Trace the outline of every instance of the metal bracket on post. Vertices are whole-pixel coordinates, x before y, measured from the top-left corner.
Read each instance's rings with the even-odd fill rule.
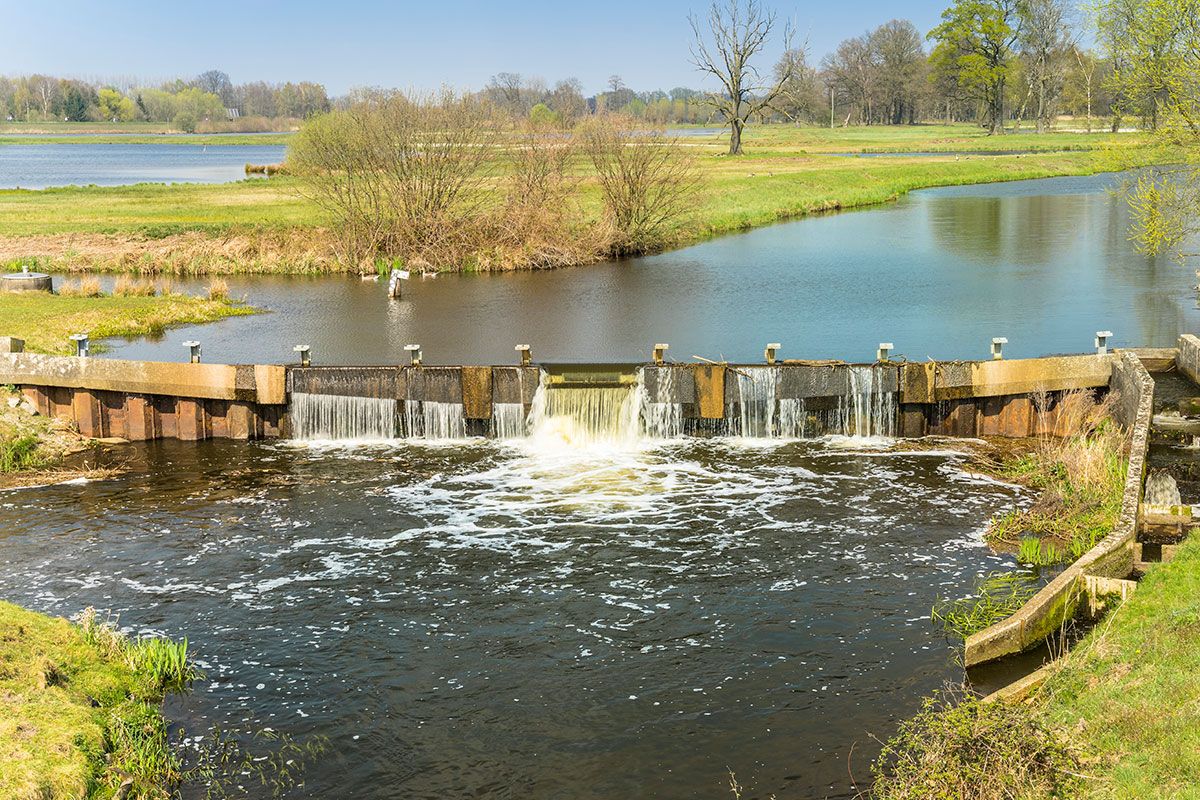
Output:
[[[89,333],[72,334],[69,339],[75,343],[76,349],[76,356],[81,357],[88,357],[90,353],[89,348]]]
[[[514,349],[519,353],[520,366],[529,366],[531,363],[531,346],[527,344],[517,344]]]
[[[410,353],[410,366],[420,366],[422,358],[421,347],[419,344],[408,344],[403,348]]]
[[[781,343],[768,343],[764,351],[765,359],[768,365],[772,365],[776,364],[776,356],[781,347]]]
[[[894,348],[894,343],[879,343],[877,353],[877,361],[885,363],[889,361],[890,353]]]
[[[653,363],[659,366],[663,365],[665,358],[665,354],[669,347],[669,343],[656,343],[653,348]]]
[[[299,354],[301,367],[307,367],[311,365],[310,346],[308,345],[297,345],[292,349]]]
[[[1095,344],[1097,355],[1106,355],[1108,352],[1108,341],[1113,335],[1111,331],[1097,331],[1096,333]]]
[[[1001,360],[1003,357],[1003,346],[1008,343],[1007,338],[1001,337],[992,338],[991,351],[993,360]]]
[[[190,351],[190,363],[200,363],[201,359],[201,345],[199,341],[194,340],[191,340],[183,342],[183,346],[188,347]]]

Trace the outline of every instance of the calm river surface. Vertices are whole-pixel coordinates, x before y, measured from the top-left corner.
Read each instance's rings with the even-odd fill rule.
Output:
[[[254,145],[126,144],[22,144],[0,146],[0,189],[22,188],[31,189],[70,185],[90,185],[112,186],[149,182],[174,183],[221,183],[245,179],[245,163],[272,164],[283,160],[286,147],[278,145]]]
[[[1117,345],[1169,346],[1181,332],[1200,329],[1192,271],[1169,260],[1137,255],[1128,240],[1128,217],[1123,199],[1110,192],[1128,176],[1099,175],[918,191],[889,206],[785,223],[655,256],[546,273],[442,276],[408,281],[404,300],[388,301],[384,284],[344,278],[231,278],[234,293],[273,313],[170,332],[159,341],[114,342],[112,356],[183,361],[182,340],[202,340],[206,360],[221,362],[289,361],[295,344],[311,344],[315,364],[398,363],[406,360],[405,343],[421,343],[427,363],[509,363],[516,343],[532,344],[535,359],[550,361],[645,360],[657,341],[671,344],[670,356],[760,360],[766,342],[782,342],[782,357],[872,360],[878,342],[892,342],[909,359],[987,358],[992,337],[1007,336],[1006,355],[1025,356],[1090,350],[1095,330],[1113,330]]]
[[[286,444],[164,443],[133,448],[135,473],[115,480],[0,493],[0,597],[64,616],[89,605],[116,610],[129,630],[188,637],[208,676],[189,697],[168,701],[168,715],[195,735],[215,724],[243,735],[267,727],[301,738],[327,735],[334,753],[318,763],[298,797],[409,798],[684,798],[724,796],[731,768],[752,797],[851,797],[849,770],[862,782],[877,744],[941,682],[960,678],[951,646],[927,619],[934,597],[966,595],[978,574],[1012,565],[980,544],[985,520],[1014,501],[1015,489],[967,477],[951,455],[842,450],[817,442],[758,445],[711,441],[581,452],[531,442],[325,447]]]

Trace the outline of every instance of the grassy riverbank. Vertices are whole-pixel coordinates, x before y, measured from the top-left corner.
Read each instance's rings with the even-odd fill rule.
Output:
[[[747,156],[734,158],[724,155],[724,135],[685,137],[682,145],[696,156],[699,184],[693,208],[659,244],[662,249],[682,246],[714,236],[819,212],[885,203],[917,188],[1088,174],[1156,163],[1169,159],[1139,134],[1021,134],[988,138],[972,126],[928,126],[827,129],[778,126],[751,128],[746,137]],[[32,260],[54,270],[136,271],[173,273],[302,272],[343,271],[347,266],[334,263],[329,246],[328,219],[299,193],[299,185],[289,178],[276,178],[219,185],[148,185],[0,191],[0,261]],[[576,196],[584,219],[596,220],[600,212],[599,189],[585,174]],[[945,152],[935,156],[837,157],[830,152]],[[1002,155],[971,154],[983,150],[1036,150],[1040,152]]]
[[[1200,539],[1183,543],[1172,562],[1152,566],[1131,599],[1098,626],[1062,662],[1035,699],[1035,710],[1044,722],[1081,752],[1082,771],[1093,777],[1083,783],[1082,797],[1196,797],[1200,779]]]
[[[166,726],[159,709],[164,692],[184,689],[194,676],[186,658],[186,643],[181,647],[162,640],[128,641],[86,614],[82,625],[38,614],[0,601],[0,796],[17,800],[79,800],[129,795],[142,796],[176,779],[180,766],[167,741]]]
[[[93,340],[115,336],[138,336],[159,334],[171,326],[214,321],[230,316],[255,313],[255,309],[223,298],[204,298],[171,293],[148,296],[67,296],[38,292],[2,294],[0,301],[0,336],[14,336],[25,340],[27,351],[57,354],[73,353],[73,344],[68,337],[74,333],[88,332]]]

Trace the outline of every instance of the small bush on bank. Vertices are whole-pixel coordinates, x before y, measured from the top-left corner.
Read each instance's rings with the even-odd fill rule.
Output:
[[[926,699],[919,713],[902,723],[896,736],[887,742],[871,769],[875,782],[869,796],[877,800],[1008,800],[1012,798],[1075,797],[1080,787],[1077,758],[1035,719],[1028,706],[981,702],[977,697],[959,697],[957,691],[950,690]]]

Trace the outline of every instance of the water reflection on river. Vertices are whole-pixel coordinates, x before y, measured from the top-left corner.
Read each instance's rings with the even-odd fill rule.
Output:
[[[214,723],[241,733],[267,726],[296,736],[327,735],[334,746],[298,797],[681,798],[722,796],[731,768],[756,797],[849,797],[849,768],[861,782],[877,745],[927,692],[960,675],[947,642],[927,618],[936,595],[963,596],[980,573],[1012,565],[979,543],[985,520],[1013,501],[1014,489],[967,477],[951,456],[844,450],[813,442],[761,445],[709,441],[584,452],[480,441],[449,446],[305,447],[290,444],[164,443],[135,449],[137,473],[118,480],[0,493],[0,597],[64,615],[90,605],[115,609],[132,629],[189,637],[210,679],[168,709],[195,734]]]
[[[656,256],[547,273],[444,276],[407,282],[403,301],[387,301],[383,285],[354,279],[252,278],[230,280],[233,290],[274,313],[172,332],[160,340],[116,344],[115,356],[182,360],[182,340],[200,338],[210,361],[290,361],[294,344],[310,343],[316,363],[396,363],[406,360],[405,343],[421,343],[429,363],[509,362],[517,343],[531,343],[536,358],[548,360],[642,360],[655,342],[670,342],[672,356],[758,360],[766,342],[782,342],[784,357],[869,359],[883,340],[911,359],[986,357],[992,336],[1007,336],[1006,354],[1028,356],[1089,349],[1095,330],[1113,330],[1117,345],[1172,345],[1180,332],[1200,328],[1191,272],[1170,260],[1142,257],[1130,246],[1124,200],[1108,192],[1121,178],[1105,175],[920,191],[890,206],[782,224]]]

